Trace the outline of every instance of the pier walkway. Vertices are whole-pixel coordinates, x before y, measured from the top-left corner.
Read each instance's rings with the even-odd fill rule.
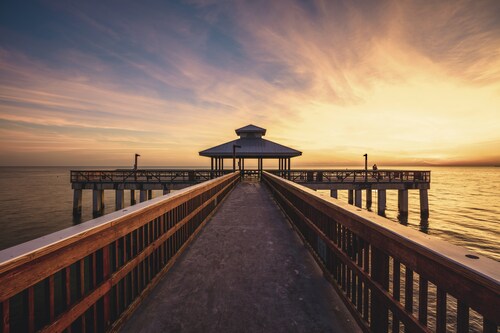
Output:
[[[266,187],[261,182],[241,182],[235,188],[196,239],[125,324],[121,332],[339,332],[352,332],[361,331],[333,288],[324,278],[312,257],[291,228]]]

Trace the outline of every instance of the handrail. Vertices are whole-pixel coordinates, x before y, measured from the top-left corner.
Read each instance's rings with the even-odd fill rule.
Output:
[[[295,169],[293,170],[265,170],[271,173],[298,182],[346,183],[430,183],[431,179],[430,171],[416,170],[394,170],[390,169],[376,170],[352,169]],[[185,169],[119,169],[115,170],[70,170],[71,183],[166,183],[199,182],[233,172],[230,170]],[[258,173],[260,170],[248,169],[244,173]]]
[[[262,179],[272,191],[276,200],[312,252],[332,284],[337,290],[352,313],[366,332],[399,332],[402,327],[408,332],[446,332],[446,325],[455,325],[458,332],[467,332],[470,326],[474,331],[497,332],[500,318],[500,263],[474,254],[465,249],[395,223],[377,215],[343,203],[335,199],[318,195],[315,191],[264,171]]]
[[[71,183],[182,183],[187,182],[191,183],[204,181],[227,174],[232,173],[232,170],[218,170],[196,169],[140,169],[136,170],[132,169],[119,169],[115,170],[70,170],[70,179]]]
[[[0,251],[0,316],[3,320],[0,326],[2,333],[17,332],[60,332],[72,328],[77,331],[94,331],[115,330],[129,316],[139,303],[171,266],[212,214],[221,201],[240,179],[240,174],[236,172],[115,212],[101,217],[8,249]]]
[[[426,170],[394,170],[390,169],[376,170],[352,169],[299,169],[292,170],[265,170],[271,173],[296,182],[313,183],[401,183],[430,183],[431,179],[431,172]]]

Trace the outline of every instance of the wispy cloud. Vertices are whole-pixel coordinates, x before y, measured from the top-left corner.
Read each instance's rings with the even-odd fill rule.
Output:
[[[477,161],[484,152],[459,148],[482,142],[499,143],[498,106],[500,102],[500,25],[497,21],[500,6],[497,1],[387,1],[383,2],[317,1],[192,1],[166,4],[152,1],[147,4],[127,3],[115,6],[99,2],[49,2],[41,13],[39,23],[6,23],[0,26],[5,41],[0,46],[0,153],[5,164],[27,163],[29,156],[19,157],[19,151],[34,155],[45,152],[60,163],[52,151],[68,157],[68,164],[85,162],[75,151],[94,156],[95,160],[118,164],[134,151],[141,149],[151,153],[150,164],[203,163],[197,156],[197,151],[233,138],[233,128],[250,123],[268,127],[268,137],[305,151],[303,162],[335,160],[336,153],[347,161],[356,159],[360,151],[383,152],[385,160],[423,161],[426,155]],[[37,25],[42,25],[47,29],[37,35]]]

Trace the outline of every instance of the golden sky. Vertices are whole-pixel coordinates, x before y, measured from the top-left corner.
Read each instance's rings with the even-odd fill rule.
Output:
[[[294,160],[294,166],[326,166],[362,164],[364,152],[378,165],[473,164],[500,165],[500,1],[208,1],[157,1],[108,3],[100,1],[44,2],[29,4],[12,1],[3,1],[0,10],[0,165],[51,165],[98,166],[131,165],[134,153],[141,153],[141,164],[153,166],[206,166],[210,161],[197,155],[199,151],[236,138],[234,129],[250,124],[267,128],[266,138],[302,151],[304,155]]]

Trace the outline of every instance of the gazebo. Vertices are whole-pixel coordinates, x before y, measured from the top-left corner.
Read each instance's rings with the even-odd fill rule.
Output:
[[[224,170],[224,159],[232,159],[233,163],[233,171],[236,167],[235,162],[238,158],[238,165],[240,170],[245,171],[245,159],[258,159],[258,171],[261,172],[263,168],[263,159],[278,159],[279,170],[290,170],[291,160],[292,157],[301,156],[302,152],[262,138],[266,133],[266,129],[251,124],[235,130],[236,134],[241,138],[198,152],[200,156],[211,157],[211,171]]]

